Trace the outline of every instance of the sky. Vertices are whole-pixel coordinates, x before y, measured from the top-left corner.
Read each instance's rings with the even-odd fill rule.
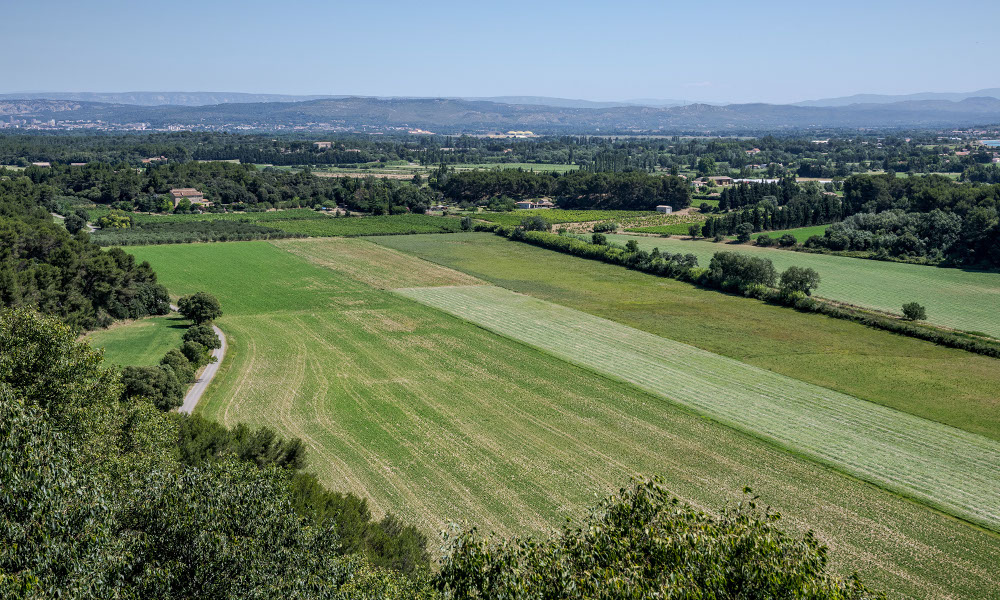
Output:
[[[50,0],[42,4],[0,0],[0,93],[32,91],[193,91],[398,96],[480,96],[529,95],[604,100],[651,98],[730,102],[787,102],[864,93],[964,92],[1000,86],[1000,65],[994,24],[1000,21],[1000,0],[973,0],[946,5],[936,0],[744,1],[555,1],[449,2],[248,0],[237,2],[174,0],[167,2]]]

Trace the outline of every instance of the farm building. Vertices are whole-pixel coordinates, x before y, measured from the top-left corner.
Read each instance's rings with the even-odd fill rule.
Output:
[[[174,188],[169,191],[175,207],[177,206],[181,199],[188,199],[192,204],[211,205],[211,202],[207,202],[204,198],[203,193],[194,188]]]
[[[672,206],[668,205],[658,205],[655,210],[659,213],[668,214],[672,213]]]
[[[519,209],[530,209],[534,208],[534,203],[530,201],[515,202],[515,207]]]
[[[317,149],[328,149],[332,147],[332,142],[328,141],[318,141],[313,143],[315,145]]]
[[[718,185],[722,186],[733,185],[733,178],[726,176],[712,176],[707,178],[708,179],[714,181]]]

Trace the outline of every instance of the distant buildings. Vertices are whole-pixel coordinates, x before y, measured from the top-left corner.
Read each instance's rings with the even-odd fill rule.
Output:
[[[668,205],[660,205],[656,206],[656,208],[657,213],[667,214],[671,214],[672,212],[672,206]]]
[[[548,200],[541,200],[539,201],[521,201],[515,203],[515,207],[519,209],[550,209],[555,207],[555,204]]]
[[[313,143],[315,145],[317,149],[328,149],[332,147],[332,142],[328,141],[318,141]]]
[[[733,178],[726,176],[712,176],[707,178],[708,180],[712,180],[718,185],[722,186],[733,185]]]
[[[196,204],[204,206],[210,206],[212,203],[205,200],[203,193],[194,188],[175,188],[170,190],[170,194],[175,208],[182,199],[186,199],[192,204]]]

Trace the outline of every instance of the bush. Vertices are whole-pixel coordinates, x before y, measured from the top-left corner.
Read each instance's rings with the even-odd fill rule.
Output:
[[[550,231],[552,227],[551,223],[550,223],[540,216],[533,216],[527,217],[520,222],[520,227],[526,231]]]
[[[904,319],[911,321],[924,320],[926,319],[926,308],[915,302],[903,304],[902,309]]]
[[[472,230],[473,226],[472,219],[468,216],[464,216],[461,220],[461,229],[464,231],[468,231]]]
[[[794,235],[790,234],[784,234],[778,238],[778,244],[783,247],[789,247],[793,246],[798,242]],[[820,236],[812,236],[817,238]]]
[[[122,372],[122,383],[124,387],[122,398],[144,398],[150,401],[159,409],[163,411],[168,411],[181,405],[184,394],[184,387],[178,379],[174,371],[170,366],[162,365],[149,367],[131,366],[125,367]]]
[[[593,233],[591,239],[591,243],[595,245],[607,245],[607,240],[606,236],[600,233]]]
[[[741,290],[753,284],[761,284],[769,287],[773,287],[777,278],[777,274],[772,262],[768,259],[735,252],[724,251],[715,253],[709,266],[710,272],[710,279],[717,288],[737,287]]]
[[[751,235],[753,232],[753,226],[749,223],[742,223],[736,226],[735,231],[736,239],[738,243],[744,243],[749,242]]]
[[[221,348],[221,341],[209,322],[193,325],[186,330],[182,338],[186,342],[196,342],[208,349],[216,349]]]
[[[762,234],[756,238],[755,243],[758,246],[765,247],[769,247],[775,245],[775,241],[767,234]]]
[[[197,342],[191,341],[184,341],[180,349],[181,352],[195,368],[197,368],[209,363],[212,358],[207,348],[203,345]]]
[[[617,231],[619,227],[618,223],[611,221],[597,223],[593,227],[593,232],[603,233],[608,232],[613,233]]]
[[[182,383],[190,383],[194,381],[195,368],[184,354],[180,350],[175,348],[167,352],[165,356],[161,359],[160,364],[165,365],[170,367],[176,375],[177,379]]]
[[[811,268],[804,268],[791,266],[781,274],[780,281],[780,290],[786,295],[791,295],[792,293],[799,292],[809,296],[813,290],[817,288],[820,282],[820,278],[817,272]]]
[[[688,232],[689,236],[693,239],[698,237],[702,229],[702,225],[696,223],[692,224],[688,227]]]

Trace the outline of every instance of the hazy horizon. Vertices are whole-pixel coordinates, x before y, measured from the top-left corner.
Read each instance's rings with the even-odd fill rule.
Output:
[[[961,39],[941,29],[938,4],[925,0],[872,3],[853,0],[822,6],[779,0],[747,10],[745,3],[723,0],[709,10],[685,3],[620,2],[615,4],[513,1],[497,7],[445,1],[417,5],[392,1],[371,5],[294,1],[278,5],[257,0],[237,4],[178,1],[167,6],[112,2],[96,4],[54,0],[41,12],[27,4],[10,5],[0,23],[0,51],[17,58],[17,68],[7,70],[0,92],[207,90],[265,94],[441,97],[539,96],[606,101],[646,98],[732,103],[785,103],[858,94],[904,94],[934,91],[965,92],[996,86],[992,45],[988,28],[963,31]],[[976,23],[994,22],[1000,15],[1000,3],[976,0],[966,9]]]

